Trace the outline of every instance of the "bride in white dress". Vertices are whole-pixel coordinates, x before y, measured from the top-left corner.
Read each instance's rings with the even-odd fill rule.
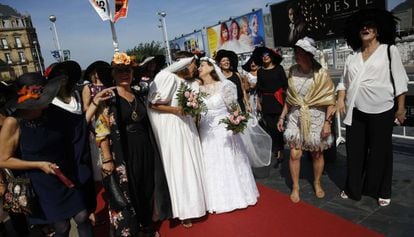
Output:
[[[204,101],[207,106],[207,112],[202,114],[199,129],[201,142],[204,155],[203,159],[205,196],[207,206],[207,210],[211,213],[221,213],[228,212],[255,204],[259,195],[246,152],[239,134],[234,134],[226,129],[224,124],[219,124],[219,121],[229,115],[229,111],[231,103],[237,103],[237,94],[236,85],[226,79],[212,59],[208,58],[202,58],[199,69],[199,76],[203,81],[203,85],[200,86],[200,90],[209,94]]]
[[[150,108],[148,113],[160,151],[169,188],[172,205],[173,217],[184,221],[183,223],[184,227],[190,227],[192,223],[188,220],[206,215],[206,207],[204,198],[202,156],[202,150],[197,129],[194,121],[192,117],[188,115],[184,115],[181,108],[179,107],[176,94],[182,82],[196,90],[199,84],[190,80],[197,69],[194,62],[194,58],[184,58],[168,67],[159,73],[151,84],[148,99]]]

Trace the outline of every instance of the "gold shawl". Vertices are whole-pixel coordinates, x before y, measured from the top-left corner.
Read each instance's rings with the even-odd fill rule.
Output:
[[[286,101],[290,106],[296,106],[300,107],[300,126],[301,132],[305,141],[309,141],[310,123],[310,113],[309,108],[311,107],[326,106],[335,105],[336,100],[335,95],[335,88],[333,83],[329,75],[326,70],[322,68],[318,71],[314,72],[313,78],[314,82],[310,89],[304,98],[301,98],[298,94],[294,85],[292,76],[293,72],[298,70],[299,65],[294,65],[289,69],[288,85]]]

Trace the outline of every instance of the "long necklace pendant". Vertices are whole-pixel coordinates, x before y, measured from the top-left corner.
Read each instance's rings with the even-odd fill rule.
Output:
[[[137,120],[138,122],[138,113],[135,111],[134,110],[131,114],[131,119],[136,122]]]

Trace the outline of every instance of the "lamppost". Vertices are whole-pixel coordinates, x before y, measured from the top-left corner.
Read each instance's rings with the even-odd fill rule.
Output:
[[[44,74],[43,72],[43,68],[39,53],[37,45],[37,41],[36,40],[34,41],[33,42],[35,49],[38,61],[38,62],[42,76]]]
[[[64,61],[63,53],[62,53],[59,40],[56,28],[56,23],[55,25],[56,20],[56,16],[55,15],[51,15],[50,14],[49,19],[52,23],[54,31],[56,41],[57,49],[59,53],[59,57],[61,63],[62,62]]]
[[[161,12],[157,12],[158,16],[160,17],[159,20],[161,22],[161,26],[163,31],[163,35],[166,52],[167,62],[170,65],[172,62],[170,51],[170,48],[168,38],[167,29],[166,25],[165,18],[167,14],[163,11],[159,11]]]

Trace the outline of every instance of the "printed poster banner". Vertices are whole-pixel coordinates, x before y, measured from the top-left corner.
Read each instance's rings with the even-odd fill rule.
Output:
[[[265,45],[265,39],[263,15],[261,8],[260,10],[252,12],[219,24],[207,28],[207,33],[208,45],[211,55],[214,55],[219,49],[224,49],[233,51],[238,54],[245,53],[253,51],[255,47]]]
[[[120,18],[126,18],[128,9],[128,0],[115,0],[115,13],[113,22],[115,22]]]
[[[108,4],[107,0],[89,0],[90,3],[95,10],[103,21],[110,20],[110,16],[108,8]]]
[[[193,53],[199,53],[203,51],[205,51],[203,40],[203,38],[201,30],[195,32],[170,41],[170,46],[171,52],[172,54],[178,51],[187,51]]]
[[[271,5],[270,9],[272,17],[272,21],[275,47],[288,47],[293,45],[298,39],[302,38],[306,35],[318,40],[324,40],[343,37],[343,31],[347,18],[355,12],[362,8],[373,8],[386,9],[386,0],[313,0],[291,0]]]

